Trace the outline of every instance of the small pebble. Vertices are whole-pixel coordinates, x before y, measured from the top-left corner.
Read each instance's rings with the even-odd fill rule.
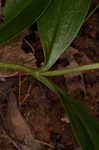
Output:
[[[70,123],[70,121],[66,115],[65,117],[61,118],[61,121],[68,123]]]
[[[74,150],[83,150],[79,147],[78,147]]]
[[[5,82],[7,80],[5,78],[1,77],[0,76],[0,81]]]

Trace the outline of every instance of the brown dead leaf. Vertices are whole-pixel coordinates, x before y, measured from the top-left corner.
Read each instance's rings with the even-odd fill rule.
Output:
[[[8,94],[18,82],[18,79],[16,78],[9,78],[11,79],[6,79],[6,82],[0,82],[0,103],[2,103],[6,98],[7,100]]]
[[[7,115],[5,120],[6,120],[5,124],[5,128],[7,133],[9,137],[13,139],[14,142],[12,143],[16,146],[17,144],[17,148],[20,150],[37,150],[42,147],[41,146],[37,140],[36,140],[31,132],[31,131],[28,125],[25,120],[22,116],[20,112],[18,107],[16,98],[13,92],[11,92],[9,96],[8,104]]]
[[[22,45],[22,41],[24,37],[27,33],[28,32],[27,30],[25,31],[16,37],[12,40],[2,46],[0,46],[0,61],[3,62],[10,63],[14,63],[24,65],[31,67],[36,68],[36,60],[34,55],[32,54],[34,53],[26,53],[22,50],[21,45]],[[8,69],[3,68],[1,69],[0,67],[0,77],[10,77],[16,75],[18,72],[19,71]]]

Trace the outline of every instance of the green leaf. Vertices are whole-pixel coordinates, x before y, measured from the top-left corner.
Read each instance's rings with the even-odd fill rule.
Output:
[[[72,129],[76,138],[82,149],[83,150],[99,150],[99,124],[96,120],[92,115],[92,114],[87,111],[88,110],[84,108],[83,105],[79,104],[81,103],[79,102],[74,99],[64,91],[55,84],[50,82],[47,78],[43,77],[39,77],[38,80],[39,80],[54,92],[60,99],[64,107],[65,111],[68,116],[70,120]]]
[[[36,0],[8,0],[5,5],[4,10],[3,8],[4,19],[4,23],[2,24],[0,24],[0,44],[2,44],[9,40],[10,39],[14,36],[22,31],[28,26],[36,21],[41,14],[45,12],[44,11],[48,8],[49,4],[52,1],[50,0],[39,0],[39,2]]]
[[[13,18],[17,16],[19,14],[24,10],[24,8],[28,7],[28,5],[33,1],[31,0],[27,0],[29,1],[24,0],[26,1],[22,0],[7,0],[5,4],[5,6],[3,10],[3,13],[5,17],[5,21],[7,22],[11,22],[9,21],[14,19]]]
[[[40,35],[40,38],[43,46],[45,58],[45,66],[41,69],[44,70],[48,70],[56,61],[65,50],[70,44],[73,40],[77,34],[83,22],[85,17],[88,10],[89,4],[90,4],[90,0],[53,0],[50,6],[46,12],[38,21],[38,27]]]

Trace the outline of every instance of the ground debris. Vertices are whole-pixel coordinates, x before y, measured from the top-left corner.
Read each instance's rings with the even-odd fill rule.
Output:
[[[40,84],[29,76],[22,76],[22,82],[19,90],[19,86],[15,83],[14,91],[17,97],[19,96],[20,108],[22,114],[27,122],[30,126],[32,130],[33,136],[35,132],[36,139],[39,139],[41,144],[45,144],[47,146],[41,149],[45,150],[52,150],[53,146],[61,150],[82,150],[76,142],[69,124],[60,120],[65,117],[64,111],[58,98],[45,87],[40,85]],[[54,69],[62,69],[70,67],[94,63],[95,62],[99,62],[99,49],[98,51],[99,45],[99,8],[89,19],[82,27],[76,38],[71,45],[71,47],[76,49],[71,52],[74,60],[69,67],[70,63],[71,62],[66,59],[70,56],[66,56],[66,53],[70,53],[68,49],[62,56],[63,58],[58,60],[56,64]],[[67,91],[77,100],[84,104],[93,115],[99,120],[99,70],[92,70],[86,71],[79,74],[74,74],[73,73],[71,77],[67,76],[55,77],[55,82]],[[42,48],[37,30],[37,26],[35,29],[36,24],[32,26],[31,36],[27,37],[25,42],[23,38],[28,35],[26,34],[21,35],[12,40],[12,44],[8,42],[7,46],[9,55],[7,59],[2,59],[6,57],[7,52],[4,47],[0,46],[0,61],[24,64],[23,57],[20,63],[18,55],[21,50],[22,40],[25,47],[26,52],[26,59],[29,53],[28,61],[29,62],[34,63],[33,68],[36,66],[34,62],[36,57],[36,64],[40,67],[42,62],[41,55]],[[12,129],[7,139],[5,136],[1,137],[2,132],[5,131],[1,117],[2,114],[1,111],[5,114],[6,109],[7,107],[7,101],[4,101],[4,105],[2,105],[2,97],[0,97],[0,150],[14,150],[22,148],[18,146],[21,145],[25,142],[20,141],[13,136],[13,138],[10,137],[12,132]],[[1,77],[13,75],[14,72],[11,70],[5,70],[0,68],[0,73]],[[50,132],[56,133],[61,136],[60,141],[53,142],[50,138]],[[6,93],[10,86],[6,86],[4,81],[4,83],[0,84],[0,89],[3,89],[3,85],[5,90],[2,90],[0,94],[4,93],[6,99],[7,95]],[[90,11],[99,3],[97,0],[92,0],[92,3]],[[15,49],[17,45],[19,48],[17,51],[18,53],[14,55]],[[22,37],[20,43],[19,41],[20,46],[19,46],[17,40],[20,39],[20,36]],[[34,57],[31,62],[30,60],[33,55]],[[35,54],[31,53],[34,49]],[[9,60],[9,58],[13,59],[14,61]],[[6,119],[5,115],[4,115],[3,119]],[[36,34],[34,36],[33,30]],[[12,89],[10,87],[10,92]],[[12,53],[13,51],[13,55],[11,55]],[[12,80],[12,76],[10,79]],[[70,84],[72,87],[71,89]]]
[[[36,61],[35,57],[32,52],[28,53],[28,54],[24,52],[22,48],[21,48],[23,37],[24,39],[24,36],[28,34],[28,30],[25,30],[25,31],[16,37],[12,40],[5,44],[1,46],[0,47],[0,62],[12,63],[17,64],[28,66],[34,68],[36,68]],[[18,74],[19,71],[18,70],[14,70],[6,68],[0,68],[0,77],[12,77]]]
[[[13,92],[11,92],[9,96],[8,102],[8,106],[7,111],[5,122],[5,129],[8,135],[12,140],[13,144],[18,148],[16,149],[23,150],[37,150],[41,148],[41,146],[37,140],[36,140],[31,132],[31,131],[28,125],[24,119],[19,111],[19,110],[16,98]]]
[[[65,59],[63,58],[67,59],[68,63],[69,64],[65,66],[61,66],[62,70],[64,67],[65,69],[68,68],[76,67],[81,66],[86,64],[90,64],[92,63],[90,59],[82,52],[80,52],[76,49],[72,47],[69,47],[63,55],[61,56],[61,60]],[[64,76],[66,83],[66,85],[68,92],[74,95],[75,91],[76,90],[80,90],[78,91],[84,95],[86,95],[86,90],[84,81],[84,77],[82,72],[76,72],[78,73],[65,74]]]

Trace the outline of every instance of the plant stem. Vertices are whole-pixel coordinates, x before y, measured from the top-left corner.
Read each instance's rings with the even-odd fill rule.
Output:
[[[58,70],[43,72],[39,72],[38,70],[30,68],[30,67],[25,66],[16,64],[12,64],[1,62],[0,63],[0,67],[5,68],[13,69],[23,71],[30,74],[31,75],[36,78],[37,78],[41,75],[42,76],[58,76],[71,73],[84,71],[87,70],[95,69],[99,69],[99,63],[91,64],[82,66],[76,67],[71,68],[62,70]]]
[[[95,69],[99,69],[99,63],[94,63],[96,64],[91,64],[77,67],[73,67],[68,69],[61,70],[57,70],[44,72],[40,72],[40,75],[45,76],[58,76],[71,73],[84,71],[87,70]]]
[[[12,64],[3,62],[0,62],[0,67],[5,68],[13,69],[23,71],[27,73],[32,75],[34,77],[38,76],[38,72],[35,68],[35,70],[29,67],[21,65],[16,64]]]
[[[54,83],[49,80],[45,77],[41,76],[39,76],[37,80],[38,80],[46,86],[57,95],[59,95],[59,94],[56,90],[54,86]]]
[[[85,19],[85,22],[84,23],[88,21],[88,20],[99,7],[99,4],[97,4],[95,8],[91,11]]]

